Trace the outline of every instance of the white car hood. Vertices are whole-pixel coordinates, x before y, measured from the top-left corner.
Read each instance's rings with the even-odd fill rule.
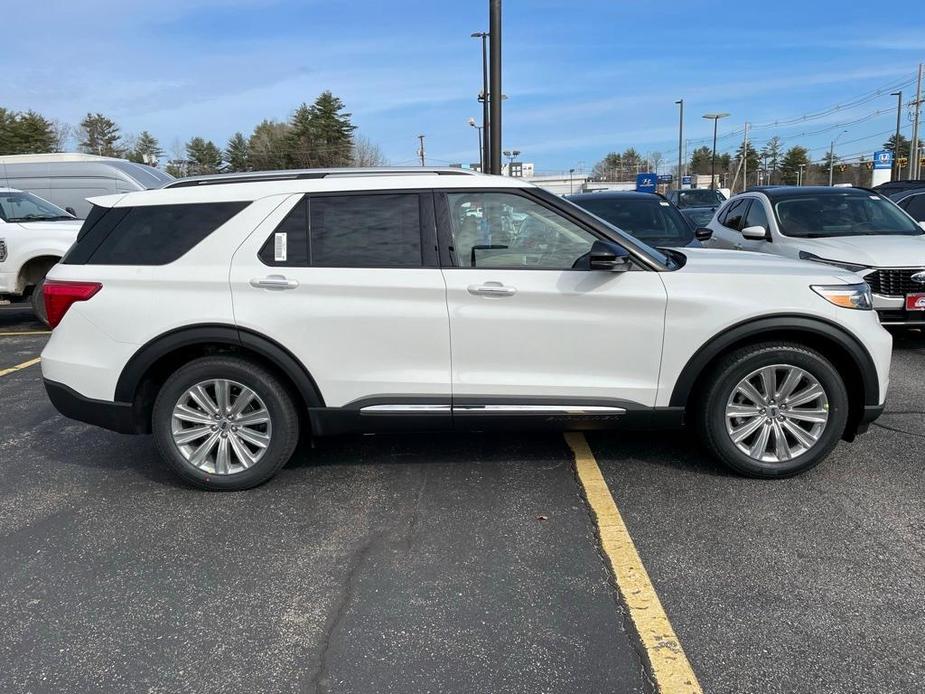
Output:
[[[867,236],[799,239],[791,237],[791,241],[796,248],[813,254],[825,259],[861,264],[870,267],[925,267],[925,234],[912,236],[900,235],[871,235]]]
[[[685,248],[677,250],[687,257],[687,263],[678,272],[685,271],[732,275],[745,274],[755,274],[802,277],[814,283],[857,284],[860,280],[857,274],[813,262],[794,260],[771,254],[736,250]]]

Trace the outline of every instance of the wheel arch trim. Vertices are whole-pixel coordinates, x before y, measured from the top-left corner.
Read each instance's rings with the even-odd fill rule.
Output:
[[[879,405],[879,378],[875,364],[870,354],[860,341],[839,325],[826,319],[797,314],[777,314],[770,316],[747,320],[731,326],[714,335],[692,355],[683,368],[674,385],[670,400],[670,406],[685,406],[698,379],[710,363],[727,349],[741,341],[785,331],[809,333],[834,342],[849,355],[861,374],[865,405]]]
[[[306,367],[287,349],[272,339],[249,330],[232,325],[222,324],[197,324],[174,329],[153,338],[139,348],[123,368],[116,385],[114,399],[118,402],[132,403],[145,375],[153,365],[165,356],[179,349],[200,344],[222,344],[240,347],[254,352],[267,359],[284,373],[292,382],[308,407],[324,407],[324,401],[316,382]]]

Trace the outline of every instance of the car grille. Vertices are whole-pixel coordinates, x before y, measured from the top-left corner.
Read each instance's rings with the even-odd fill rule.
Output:
[[[925,268],[913,268],[909,269],[880,269],[865,275],[865,279],[869,285],[873,293],[890,296],[904,296],[910,293],[925,292],[925,283],[916,282],[911,279],[912,275],[925,270]]]

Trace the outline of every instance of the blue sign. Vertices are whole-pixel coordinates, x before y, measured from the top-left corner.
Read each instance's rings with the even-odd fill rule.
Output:
[[[654,173],[639,173],[636,178],[636,191],[643,192],[655,193],[657,185],[657,175]]]
[[[691,185],[692,181],[692,177],[690,175],[686,175],[681,177],[681,185],[689,188]]]
[[[874,152],[873,161],[874,169],[892,169],[893,163],[893,152],[890,150],[882,150]]]
[[[657,176],[657,180],[659,184],[668,184],[672,183],[673,179],[673,174],[662,174]]]

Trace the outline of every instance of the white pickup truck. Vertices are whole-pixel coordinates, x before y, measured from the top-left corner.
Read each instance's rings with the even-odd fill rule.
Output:
[[[10,188],[0,188],[0,303],[30,299],[35,316],[46,323],[42,287],[46,274],[63,256],[74,242],[82,222],[64,210],[33,194]]]

